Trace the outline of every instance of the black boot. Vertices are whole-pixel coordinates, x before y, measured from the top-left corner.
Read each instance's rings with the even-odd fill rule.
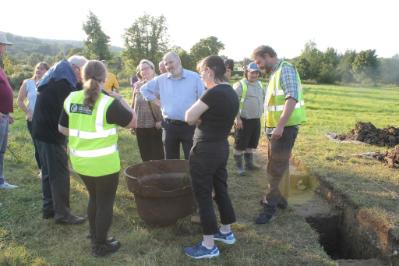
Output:
[[[242,176],[246,174],[245,173],[243,166],[242,154],[235,154],[234,157],[236,168],[238,175]]]
[[[286,199],[282,196],[281,196],[277,204],[277,206],[278,208],[283,210],[287,209],[288,205],[288,203]],[[260,200],[260,205],[263,205],[261,206],[267,205],[267,201],[266,198],[264,198]]]
[[[103,257],[110,254],[115,252],[119,249],[121,245],[119,241],[116,240],[112,242],[107,242],[103,244],[94,244],[92,247],[92,252],[93,256],[98,257]]]
[[[93,245],[94,243],[95,245],[96,239],[95,234],[89,233],[86,237],[88,240],[89,238]],[[116,241],[116,239],[112,236],[106,238],[106,242],[109,243]]]
[[[263,206],[263,209],[258,216],[255,221],[256,224],[266,224],[270,222],[274,217],[275,219],[276,208],[268,204],[267,204]]]
[[[255,170],[259,170],[260,168],[260,167],[254,164],[253,159],[253,153],[244,153],[245,165],[246,170],[252,171]]]

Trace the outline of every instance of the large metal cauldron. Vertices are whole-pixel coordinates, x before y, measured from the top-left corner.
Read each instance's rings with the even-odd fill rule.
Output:
[[[187,160],[157,160],[142,163],[125,168],[125,173],[129,190],[135,195],[135,199],[139,215],[147,224],[157,226],[164,226],[173,224],[179,219],[193,213],[195,208],[189,172],[189,165]]]

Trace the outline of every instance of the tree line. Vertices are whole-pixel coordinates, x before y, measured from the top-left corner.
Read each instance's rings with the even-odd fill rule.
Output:
[[[319,83],[325,83],[329,84],[340,83],[348,84],[353,83],[370,84],[374,85],[378,83],[399,85],[399,54],[390,58],[378,58],[375,50],[373,49],[357,52],[353,50],[348,50],[344,53],[340,54],[333,48],[327,48],[324,52],[319,50],[314,42],[309,41],[305,46],[300,56],[292,60],[301,76],[302,79],[309,80]]]
[[[43,42],[33,41],[29,38],[9,39],[20,45],[15,47],[11,46],[8,57],[1,58],[0,62],[9,76],[13,88],[17,89],[22,80],[31,76],[34,65],[40,61],[45,61],[51,64],[74,54],[81,54],[90,59],[107,60],[108,66],[113,72],[117,73],[119,78],[126,78],[136,73],[136,67],[141,59],[146,58],[158,65],[164,53],[171,50],[177,52],[181,58],[183,66],[188,69],[195,70],[196,64],[200,59],[212,54],[218,54],[224,49],[224,45],[216,36],[211,36],[201,39],[187,51],[181,47],[170,44],[166,18],[162,16],[153,16],[146,14],[136,19],[123,35],[124,43],[124,49],[110,46],[110,38],[102,29],[100,20],[94,13],[90,12],[82,27],[87,37],[84,42],[69,42],[47,40]],[[298,57],[289,60],[295,65],[302,79],[309,82],[333,84],[345,84],[358,83],[367,85],[386,84],[394,84],[399,85],[399,55],[388,58],[379,58],[373,49],[361,51],[348,50],[341,55],[333,48],[329,48],[324,51],[318,49],[316,43],[309,41]],[[239,77],[242,73],[242,68],[251,60],[246,58],[236,64],[235,74]]]

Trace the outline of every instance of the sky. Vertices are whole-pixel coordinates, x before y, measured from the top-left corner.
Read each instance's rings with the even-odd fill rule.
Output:
[[[225,49],[220,53],[236,60],[240,60],[251,55],[252,50],[262,44],[272,46],[280,57],[291,58],[299,56],[306,42],[314,41],[322,52],[330,46],[342,53],[349,49],[358,51],[375,48],[378,57],[391,57],[399,52],[399,1],[392,0],[364,1],[346,0],[286,0],[282,1],[256,0],[247,1],[223,0],[180,1],[176,0],[122,0],[103,1],[99,0],[72,0],[64,1],[52,0],[28,1],[16,0],[4,0],[1,6],[0,31],[31,37],[68,40],[85,40],[85,34],[81,26],[86,21],[90,10],[99,18],[104,32],[109,36],[112,45],[124,47],[123,34],[134,22],[139,17],[146,13],[153,16],[165,15],[167,22],[170,45],[177,45],[189,51],[193,44],[206,37],[215,36],[225,45]]]

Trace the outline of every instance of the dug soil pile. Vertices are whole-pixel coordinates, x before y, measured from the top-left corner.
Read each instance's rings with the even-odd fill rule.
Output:
[[[374,145],[383,146],[393,147],[399,143],[399,128],[397,128],[390,126],[386,128],[380,129],[375,127],[372,123],[368,122],[357,122],[356,127],[349,132],[350,133],[337,135],[337,139],[342,141],[347,140],[355,140]]]
[[[394,168],[399,168],[399,145],[396,145],[393,149],[388,151],[384,153],[379,153],[377,152],[375,156],[378,160],[385,162],[389,167]]]

